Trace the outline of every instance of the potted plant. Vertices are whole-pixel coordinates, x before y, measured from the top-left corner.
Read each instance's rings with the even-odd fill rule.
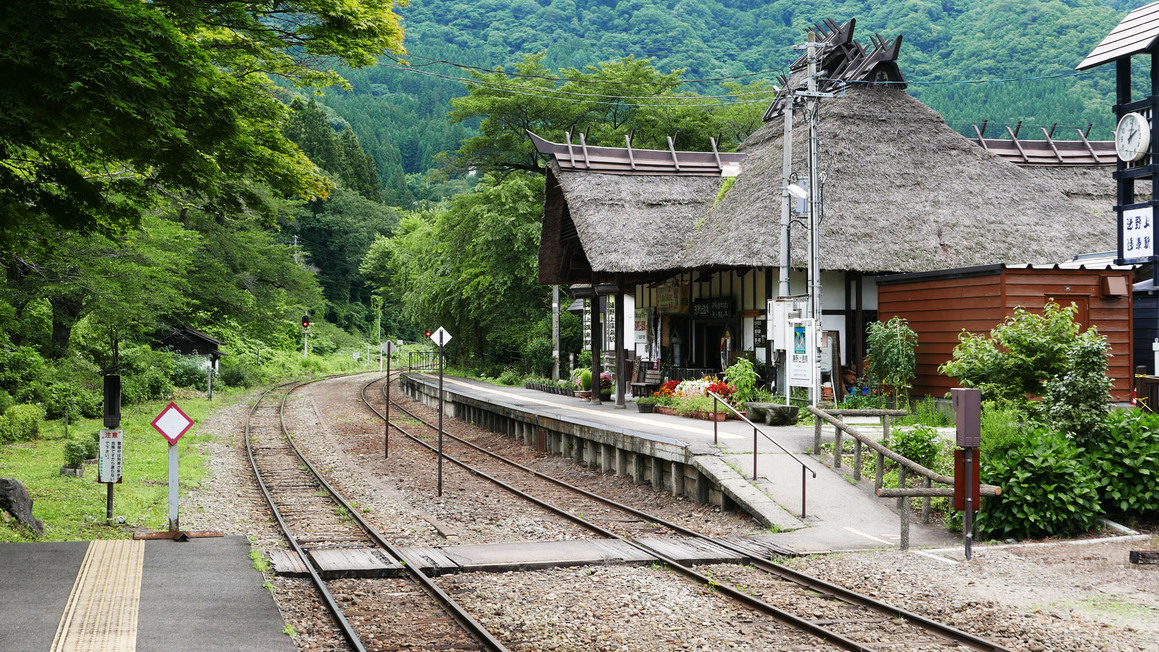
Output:
[[[583,369],[578,374],[576,378],[576,384],[579,389],[579,398],[584,400],[591,399],[591,371],[587,369]]]
[[[614,380],[611,374],[607,373],[601,373],[600,376],[599,389],[601,400],[609,400],[614,388]]]
[[[636,399],[636,403],[637,407],[640,413],[651,413],[661,400],[659,398],[652,396],[647,396]]]

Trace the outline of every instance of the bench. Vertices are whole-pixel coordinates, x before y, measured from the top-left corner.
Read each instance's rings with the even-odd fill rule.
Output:
[[[637,376],[638,379],[630,383],[633,397],[648,396],[659,389],[663,381],[660,370],[645,369],[641,378]]]

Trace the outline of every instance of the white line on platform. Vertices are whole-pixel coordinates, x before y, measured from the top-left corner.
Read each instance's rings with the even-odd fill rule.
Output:
[[[951,565],[956,565],[960,562],[920,550],[909,550],[914,554],[915,554],[932,559]]]
[[[893,546],[895,544],[886,540],[878,538],[860,531],[856,529],[849,527],[842,528],[852,533],[883,544]]]

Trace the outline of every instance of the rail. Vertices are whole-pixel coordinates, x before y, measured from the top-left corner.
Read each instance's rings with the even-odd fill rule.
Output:
[[[719,411],[717,404],[722,404],[730,411],[746,423],[753,427],[753,480],[757,479],[758,445],[758,433],[801,465],[802,481],[802,508],[800,518],[805,520],[806,514],[806,470],[812,473],[812,477],[816,478],[817,473],[802,460],[768,435],[725,400],[714,392],[708,391],[706,395],[714,397],[714,414]],[[714,418],[713,422],[714,438],[714,445],[718,444],[718,423]]]
[[[819,455],[820,443],[820,425],[821,419],[835,427],[833,468],[840,468],[842,455],[842,431],[848,433],[854,440],[854,481],[861,480],[862,447],[867,446],[877,454],[874,486],[876,495],[884,498],[895,497],[900,520],[901,536],[900,549],[909,549],[909,511],[908,498],[923,497],[922,514],[923,523],[929,523],[931,497],[953,497],[955,480],[953,476],[945,476],[927,468],[899,454],[867,436],[833,415],[838,412],[841,416],[903,416],[906,411],[892,410],[851,410],[828,412],[810,405],[806,409],[817,418],[815,433],[816,444],[815,453]],[[883,477],[885,462],[887,458],[899,464],[898,489],[883,488]],[[905,487],[909,471],[924,478],[923,487]],[[995,496],[1001,494],[1001,489],[993,485],[981,484],[980,495]],[[935,482],[951,486],[944,488],[931,486]]]

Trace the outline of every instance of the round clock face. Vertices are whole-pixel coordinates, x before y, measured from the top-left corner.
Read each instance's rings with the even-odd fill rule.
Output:
[[[1150,143],[1150,126],[1145,117],[1138,113],[1131,112],[1122,116],[1117,126],[1115,139],[1117,152],[1120,159],[1127,162],[1138,161],[1148,153],[1148,147]]]

